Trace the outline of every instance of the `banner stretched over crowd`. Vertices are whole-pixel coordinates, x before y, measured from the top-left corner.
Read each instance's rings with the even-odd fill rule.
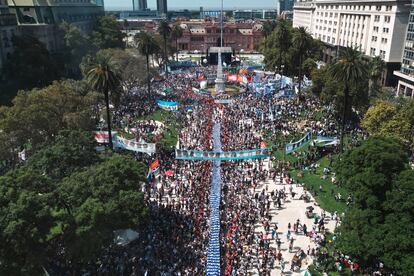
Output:
[[[134,140],[129,140],[119,136],[117,136],[115,147],[136,152],[140,152],[144,153],[151,154],[156,152],[156,144],[152,143],[141,143]]]
[[[286,154],[289,154],[301,148],[310,142],[312,138],[312,134],[313,133],[309,132],[303,138],[296,142],[286,144],[285,148]]]
[[[157,104],[161,109],[169,111],[177,111],[178,109],[178,102],[171,102],[167,101],[157,100]]]
[[[239,151],[221,152],[210,152],[191,150],[176,150],[176,159],[185,160],[199,160],[214,161],[221,160],[219,161],[232,160],[258,159],[267,158],[270,156],[270,148],[260,148],[262,149],[246,150]]]
[[[140,152],[149,154],[150,155],[156,152],[156,144],[152,143],[138,142],[134,140],[130,140],[119,136],[117,132],[112,132],[112,137],[113,143],[115,148],[128,150],[136,152]],[[104,144],[108,144],[109,142],[109,136],[107,131],[95,131],[95,139],[97,143]]]
[[[320,147],[331,146],[338,145],[340,141],[337,137],[322,136],[318,135],[317,137],[318,138],[313,141],[313,145],[316,146]]]

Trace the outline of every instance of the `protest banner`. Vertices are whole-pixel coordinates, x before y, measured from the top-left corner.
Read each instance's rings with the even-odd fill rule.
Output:
[[[313,133],[309,132],[303,138],[296,142],[286,144],[285,149],[286,154],[288,154],[292,153],[301,148],[310,142],[312,138],[312,134]]]
[[[171,102],[167,101],[157,100],[157,105],[162,109],[168,111],[177,111],[178,109],[178,102]]]
[[[198,160],[213,161],[238,160],[255,159],[268,158],[270,155],[270,148],[260,148],[262,149],[247,150],[224,152],[214,152],[212,151],[208,152],[204,151],[188,150],[176,150],[176,159],[183,160]]]

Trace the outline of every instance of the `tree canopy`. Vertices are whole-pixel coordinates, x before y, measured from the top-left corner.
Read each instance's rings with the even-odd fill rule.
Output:
[[[412,255],[414,247],[414,241],[412,231],[414,227],[414,215],[413,211],[414,201],[414,192],[412,185],[414,178],[414,172],[408,168],[408,158],[403,146],[394,139],[379,137],[371,137],[360,146],[344,154],[342,158],[336,166],[339,180],[348,190],[352,191],[353,201],[339,228],[338,244],[341,251],[359,260],[363,266],[374,266],[378,260],[383,261],[386,266],[401,275],[412,275],[414,265]]]
[[[92,130],[95,126],[97,117],[95,113],[95,107],[97,100],[97,95],[83,90],[86,87],[77,81],[68,80],[66,81],[57,81],[49,86],[42,89],[34,89],[28,92],[22,91],[14,98],[12,107],[0,107],[0,128],[2,132],[0,136],[1,144],[9,146],[0,150],[0,160],[10,160],[11,156],[17,157],[17,152],[25,148],[27,149],[36,150],[45,143],[53,141],[59,131],[67,129],[80,130]]]
[[[42,267],[48,263],[48,256],[53,256],[60,245],[65,247],[64,259],[75,263],[85,263],[101,253],[103,249],[112,243],[114,237],[113,230],[137,227],[147,219],[147,210],[141,190],[141,184],[145,179],[147,167],[128,157],[117,155],[99,157],[94,148],[95,143],[90,132],[66,131],[60,133],[54,142],[40,150],[28,159],[26,164],[0,177],[0,241],[2,245],[0,249],[0,275],[39,275]]]
[[[378,101],[372,106],[366,112],[361,125],[372,135],[380,135],[393,138],[403,143],[407,146],[413,148],[414,144],[414,100],[410,100],[399,104],[386,101]]]

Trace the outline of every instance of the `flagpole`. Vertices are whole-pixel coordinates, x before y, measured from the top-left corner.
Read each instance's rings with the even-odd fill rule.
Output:
[[[221,42],[220,46],[223,47],[223,0],[221,2]]]

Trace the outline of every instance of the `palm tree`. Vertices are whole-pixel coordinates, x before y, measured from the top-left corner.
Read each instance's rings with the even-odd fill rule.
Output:
[[[378,86],[377,88],[378,81],[380,78],[385,67],[385,62],[378,56],[376,56],[370,61],[369,66],[369,85],[368,96],[370,97],[374,94],[374,90],[377,90]]]
[[[291,42],[290,33],[286,21],[282,19],[280,19],[277,24],[275,29],[276,29],[275,33],[277,41],[276,44],[279,49],[279,55],[278,66],[280,70],[282,67],[283,62],[282,61],[283,53],[287,52],[290,46],[290,40]]]
[[[341,52],[338,59],[329,69],[331,76],[336,80],[344,85],[344,104],[342,118],[342,122],[340,138],[340,146],[341,152],[343,152],[344,134],[345,130],[345,126],[347,122],[347,118],[349,97],[350,88],[367,78],[367,74],[368,74],[366,66],[362,58],[362,54],[356,49],[352,48],[347,48]]]
[[[302,73],[302,68],[304,60],[305,55],[311,47],[313,38],[311,36],[306,30],[304,27],[300,27],[295,30],[295,31],[293,35],[292,43],[298,54],[299,58],[299,68],[298,66],[299,72],[299,95],[301,92],[301,83],[303,78]]]
[[[138,50],[141,54],[146,56],[147,79],[147,82],[148,96],[150,100],[151,94],[151,90],[150,73],[149,56],[154,54],[157,51],[158,45],[152,35],[146,32],[142,32],[135,36],[136,43],[137,41],[137,46]]]
[[[175,24],[172,29],[171,33],[171,37],[175,40],[176,51],[176,59],[178,62],[178,39],[182,37],[183,35],[183,31],[180,25],[179,24]]]
[[[107,55],[97,55],[96,59],[95,61],[87,72],[86,79],[90,86],[97,91],[103,93],[105,97],[106,110],[107,116],[107,125],[108,129],[109,145],[112,150],[113,148],[112,134],[111,127],[111,120],[109,102],[109,92],[114,92],[118,88],[120,81],[117,64],[115,60],[111,57]]]
[[[161,36],[162,36],[164,43],[164,52],[165,70],[165,74],[168,74],[167,69],[168,60],[167,45],[167,40],[171,33],[171,28],[167,20],[162,20],[159,25],[158,27],[158,31]]]

